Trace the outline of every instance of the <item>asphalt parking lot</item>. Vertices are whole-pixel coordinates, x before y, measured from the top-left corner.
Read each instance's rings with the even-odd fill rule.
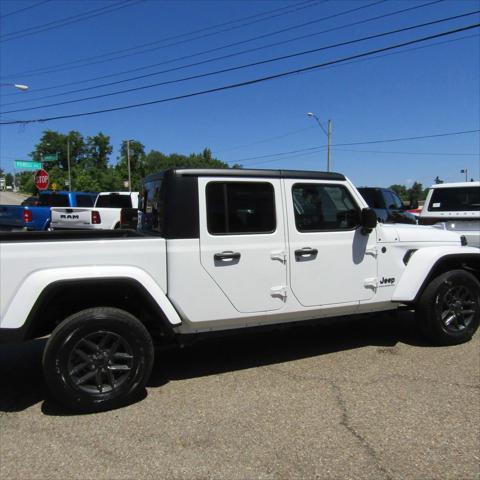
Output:
[[[154,373],[144,399],[122,409],[93,415],[71,415],[47,398],[40,365],[44,339],[24,344],[0,346],[0,477],[6,479],[147,479],[151,478],[196,479],[288,479],[479,479],[480,473],[480,333],[468,344],[453,347],[435,348],[426,346],[417,335],[413,316],[406,313],[397,319],[378,315],[359,321],[320,327],[308,327],[206,341],[187,348],[165,352],[158,356]]]

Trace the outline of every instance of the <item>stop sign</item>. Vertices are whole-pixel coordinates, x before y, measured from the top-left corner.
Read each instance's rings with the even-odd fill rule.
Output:
[[[49,177],[48,172],[43,169],[41,169],[36,172],[35,177],[35,186],[36,186],[38,190],[44,190],[48,188],[49,182]]]

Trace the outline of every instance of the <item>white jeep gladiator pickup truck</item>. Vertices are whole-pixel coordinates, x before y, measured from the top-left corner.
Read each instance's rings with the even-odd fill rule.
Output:
[[[76,229],[115,229],[120,228],[121,220],[121,212],[122,208],[137,209],[139,192],[100,192],[97,197],[93,207],[81,208],[73,208],[51,207],[51,215],[50,228],[53,230]]]
[[[467,246],[459,234],[426,226],[377,224],[376,216],[349,180],[339,173],[236,169],[214,170],[177,169],[165,171],[145,178],[141,202],[141,230],[1,233],[0,340],[17,342],[50,334],[44,351],[43,368],[47,384],[54,398],[75,410],[96,411],[121,406],[143,391],[153,364],[154,345],[182,344],[206,334],[347,316],[405,308],[417,311],[418,327],[436,344],[455,344],[469,340],[480,323],[480,250]]]

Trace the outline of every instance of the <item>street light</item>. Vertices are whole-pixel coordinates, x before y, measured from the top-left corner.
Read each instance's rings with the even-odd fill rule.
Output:
[[[465,169],[461,169],[460,172],[460,173],[464,173],[465,175],[465,182],[469,181],[468,180],[468,170],[466,167]]]
[[[22,84],[4,83],[0,83],[0,86],[11,86],[18,89],[18,90],[25,91],[26,91],[30,88],[26,85]]]
[[[320,120],[314,113],[308,111],[307,116],[308,116],[315,119],[318,124],[326,135],[328,139],[327,161],[327,172],[331,172],[331,143],[332,127],[332,123],[330,119],[328,121],[328,130],[325,129]]]

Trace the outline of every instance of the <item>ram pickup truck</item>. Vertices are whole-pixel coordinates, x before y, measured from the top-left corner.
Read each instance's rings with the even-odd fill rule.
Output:
[[[408,208],[404,206],[402,201],[398,195],[393,190],[384,188],[374,187],[360,187],[358,190],[366,201],[369,206],[374,209],[380,222],[387,223],[399,223],[416,224],[417,222],[416,217],[408,211]]]
[[[43,371],[52,396],[73,410],[96,411],[117,407],[135,399],[144,389],[153,365],[154,347],[182,344],[210,335],[328,319],[402,309],[416,310],[418,327],[435,344],[455,344],[469,340],[480,324],[480,250],[465,245],[465,239],[453,232],[414,225],[377,223],[377,216],[350,181],[343,174],[299,171],[224,169],[176,169],[154,174],[144,180],[139,230],[26,232],[1,234],[0,340],[19,341],[49,335],[43,357]]]
[[[51,226],[52,230],[75,229],[117,229],[121,227],[121,212],[123,208],[138,209],[138,192],[100,192],[92,208],[52,208],[52,213]]]
[[[468,244],[476,247],[480,247],[480,181],[475,182],[469,182],[447,183],[432,185],[428,192],[424,207],[419,216],[419,223],[423,225],[431,225],[437,228],[453,231],[466,237]]]
[[[0,230],[47,230],[50,226],[51,207],[92,207],[98,194],[89,192],[49,191],[42,191],[39,194],[36,202],[32,201],[32,197],[28,198],[30,205],[0,205]]]

